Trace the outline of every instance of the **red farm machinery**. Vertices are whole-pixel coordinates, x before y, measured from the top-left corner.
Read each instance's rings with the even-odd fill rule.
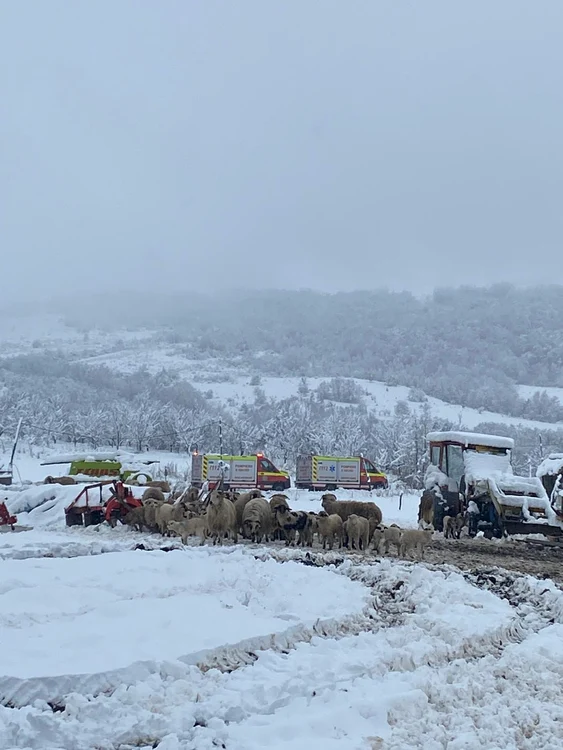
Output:
[[[8,510],[5,502],[0,502],[0,527],[9,526],[13,532],[16,522],[17,524],[17,517],[11,514]]]
[[[106,520],[112,527],[131,510],[142,505],[141,500],[134,497],[131,489],[118,480],[108,480],[89,485],[85,485],[73,501],[65,510],[66,526],[73,526],[77,525],[88,526],[101,523]]]

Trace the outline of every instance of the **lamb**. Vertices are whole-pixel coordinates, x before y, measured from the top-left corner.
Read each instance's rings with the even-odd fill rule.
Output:
[[[460,513],[456,515],[455,520],[456,538],[460,540],[462,528],[466,526],[468,521],[466,513]]]
[[[222,545],[222,541],[225,535],[232,535],[235,544],[238,540],[237,512],[233,503],[221,490],[215,488],[210,494],[206,515],[206,523],[209,535],[213,537],[213,545],[217,544]]]
[[[454,538],[455,533],[456,529],[456,518],[452,516],[444,516],[443,521],[443,528],[444,538],[446,539],[450,538]]]
[[[55,477],[51,476],[47,476],[44,481],[44,484],[52,484],[69,485],[73,485],[77,483],[75,478],[70,476]]]
[[[141,533],[145,524],[146,526],[145,513],[145,506],[139,506],[128,511],[123,518],[123,523],[131,526],[135,528]]]
[[[249,499],[244,508],[242,519],[242,527],[245,536],[250,538],[253,542],[260,543],[263,537],[268,542],[272,524],[272,513],[270,505],[266,499],[261,497]]]
[[[189,536],[198,536],[200,539],[200,546],[203,545],[207,537],[207,532],[206,517],[194,517],[180,521],[171,520],[168,524],[168,530],[175,533],[180,536],[184,545],[186,545]]]
[[[434,513],[435,497],[433,492],[429,490],[425,490],[422,495],[419,505],[418,516],[418,524],[419,528],[433,527],[434,519]]]
[[[369,545],[369,523],[368,519],[362,516],[352,513],[343,524],[345,530],[348,537],[350,549],[362,550],[366,552]]]
[[[389,553],[389,549],[391,545],[395,545],[397,554],[398,556],[400,553],[402,531],[400,527],[393,523],[390,527],[383,529],[384,551],[386,555]]]
[[[255,489],[248,492],[242,494],[238,496],[234,503],[234,506],[236,510],[237,528],[240,529],[242,528],[243,516],[244,509],[247,503],[252,499],[262,497],[261,490]]]
[[[382,549],[384,541],[384,530],[378,527],[374,529],[372,535],[371,540],[373,547],[377,554],[382,554]]]
[[[334,538],[336,537],[339,548],[342,547],[342,531],[343,523],[341,517],[337,514],[328,515],[325,511],[321,511],[316,517],[314,521],[314,527],[322,540],[323,549],[326,549],[326,544],[328,540],[330,550],[333,549]]]
[[[417,529],[419,530],[405,530],[402,532],[401,539],[400,553],[402,557],[406,557],[406,553],[407,551],[411,552],[417,548],[420,552],[420,557],[423,558],[424,554],[424,547],[431,544],[433,531],[429,529],[423,530]]]
[[[142,496],[142,501],[144,502],[147,500],[152,499],[162,503],[164,503],[166,499],[163,492],[160,488],[156,488],[148,487],[144,492]]]
[[[345,521],[353,514],[369,519],[373,519],[376,525],[381,524],[382,518],[382,513],[379,507],[375,503],[358,501],[338,501],[333,493],[326,493],[321,497],[323,509],[330,515],[336,513]]]

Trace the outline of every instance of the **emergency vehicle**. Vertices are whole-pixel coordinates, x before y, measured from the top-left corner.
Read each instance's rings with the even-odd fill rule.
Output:
[[[224,471],[224,487],[234,489],[249,489],[258,488],[264,490],[282,491],[290,487],[290,478],[288,473],[280,470],[266,457],[261,453],[244,456],[234,456],[214,454],[206,454],[192,453],[192,485],[199,488],[207,482],[210,490],[214,488]]]
[[[296,487],[313,490],[325,490],[332,491],[338,488],[369,490],[388,487],[388,481],[386,475],[377,469],[371,461],[363,456],[355,457],[330,457],[314,455],[302,455],[297,458]]]

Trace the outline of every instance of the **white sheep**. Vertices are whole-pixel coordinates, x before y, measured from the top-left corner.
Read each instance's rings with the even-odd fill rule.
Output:
[[[383,530],[384,550],[385,554],[388,555],[391,544],[395,546],[397,555],[399,555],[400,551],[402,532],[401,528],[394,524]]]
[[[329,549],[333,550],[334,540],[336,538],[339,548],[342,547],[342,536],[343,522],[341,517],[337,514],[328,515],[325,511],[321,511],[315,518],[313,522],[313,528],[319,533],[319,541],[322,540],[323,549],[326,549],[327,540],[329,545]]]
[[[173,532],[180,536],[184,545],[186,545],[189,536],[198,536],[200,539],[200,546],[203,545],[207,537],[207,525],[205,517],[193,517],[191,518],[180,521],[171,520],[168,524],[168,530]]]
[[[404,530],[401,535],[400,555],[405,558],[407,551],[411,552],[417,549],[419,550],[421,559],[424,557],[424,547],[430,544],[432,540],[432,530]]]
[[[213,545],[218,543],[222,546],[222,541],[226,533],[233,537],[234,544],[238,541],[237,513],[233,502],[220,490],[216,488],[210,493],[206,516],[206,522],[209,535],[213,538]]]
[[[369,545],[369,522],[367,518],[352,513],[343,524],[343,528],[347,534],[350,549],[362,550],[366,552]]]

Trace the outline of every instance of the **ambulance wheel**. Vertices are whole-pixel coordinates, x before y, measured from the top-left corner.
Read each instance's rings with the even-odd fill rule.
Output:
[[[281,492],[285,490],[286,489],[285,484],[282,483],[272,484],[272,489],[277,492]]]

